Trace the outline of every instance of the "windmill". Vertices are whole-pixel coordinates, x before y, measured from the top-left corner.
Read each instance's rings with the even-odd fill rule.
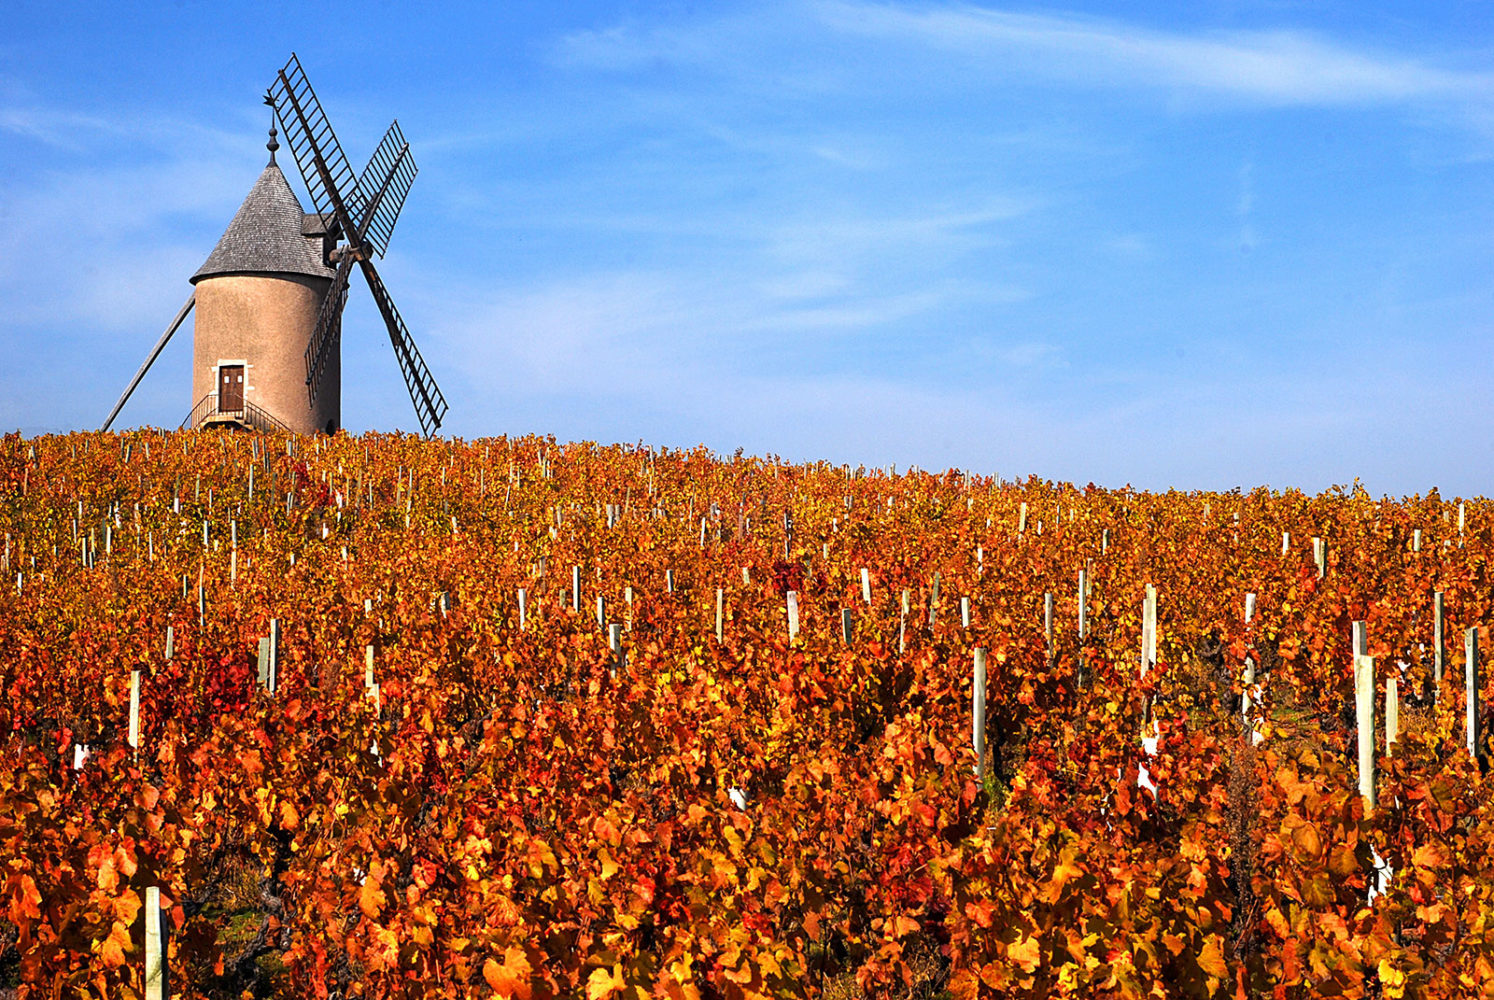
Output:
[[[373,256],[382,257],[417,170],[397,121],[391,125],[361,173],[356,177],[294,52],[264,97],[282,130],[310,196],[313,211],[305,214],[276,163],[277,131],[270,128],[269,162],[205,264],[192,276],[193,292],[151,351],[103,425],[106,431],[161,351],[195,306],[193,409],[182,426],[220,425],[332,432],[340,425],[340,358],[341,318],[355,264],[362,273],[382,317],[423,433],[430,435],[440,426],[448,407],[374,265]]]

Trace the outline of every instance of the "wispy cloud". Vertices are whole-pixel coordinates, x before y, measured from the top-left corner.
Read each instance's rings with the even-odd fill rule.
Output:
[[[1494,73],[1450,69],[1407,56],[1358,50],[1292,30],[1190,33],[1161,31],[1112,20],[1074,16],[1018,13],[963,4],[898,5],[830,0],[818,7],[824,22],[844,34],[920,43],[973,57],[997,72],[1034,72],[1084,85],[1134,84],[1208,91],[1266,103],[1330,105],[1395,102],[1431,97],[1486,104],[1494,99]]]

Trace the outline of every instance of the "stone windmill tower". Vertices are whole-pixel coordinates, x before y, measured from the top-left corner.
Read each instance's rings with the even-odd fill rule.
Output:
[[[277,130],[270,127],[269,161],[205,263],[189,278],[195,289],[132,380],[104,424],[106,430],[173,334],[196,306],[191,409],[182,427],[218,426],[329,434],[341,427],[340,321],[353,265],[361,269],[385,323],[424,434],[438,429],[448,407],[372,263],[372,256],[382,254],[417,170],[396,121],[389,129],[362,174],[355,178],[294,53],[265,98],[283,129],[316,210],[306,213],[276,162]]]

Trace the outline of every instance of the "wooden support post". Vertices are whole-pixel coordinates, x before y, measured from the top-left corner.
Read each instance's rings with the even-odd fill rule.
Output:
[[[1435,705],[1440,699],[1440,692],[1443,680],[1446,647],[1444,625],[1444,600],[1442,590],[1436,590],[1433,595],[1434,613],[1434,671],[1433,675],[1434,687],[1433,696]]]
[[[1104,555],[1108,550],[1108,545],[1110,530],[1106,528],[1102,529],[1101,548],[1101,554]]]
[[[1088,585],[1087,572],[1081,568],[1078,572],[1077,595],[1077,624],[1079,640],[1081,645],[1087,636],[1087,591]]]
[[[724,641],[724,588],[716,588],[715,629],[716,637],[718,644]]]
[[[365,648],[365,690],[370,691],[376,686],[375,669],[375,646],[369,643]]]
[[[1326,565],[1326,545],[1323,539],[1319,537],[1313,537],[1312,541],[1313,551],[1313,556],[1316,566],[1319,579],[1323,579],[1325,575]]]
[[[852,614],[850,608],[843,608],[841,614],[841,630],[843,643],[850,645],[852,638]]]
[[[269,667],[268,690],[271,695],[275,694],[278,689],[278,667],[281,629],[278,619],[273,617],[270,621],[269,644]]]
[[[161,904],[159,887],[150,886],[146,888],[143,910],[144,924],[144,967],[143,972],[144,1000],[169,1000],[170,994],[167,960],[165,914]]]
[[[1421,544],[1422,530],[1418,528],[1413,531],[1412,549],[1413,553],[1419,553],[1421,549]]]
[[[1044,619],[1046,656],[1051,663],[1054,653],[1053,629],[1054,623],[1054,595],[1050,592],[1044,592]]]
[[[1021,502],[1019,508],[1018,535],[1025,533],[1028,515],[1027,502]]]
[[[869,572],[868,568],[863,567],[860,571],[861,589],[863,602],[868,605],[872,604],[871,588]]]
[[[609,649],[613,655],[613,659],[610,669],[610,676],[615,680],[619,667],[624,666],[625,658],[622,646],[622,632],[623,628],[622,624],[612,623],[608,628]]]
[[[1375,783],[1375,666],[1373,658],[1356,652],[1353,659],[1358,743],[1359,794],[1363,800],[1366,814],[1372,811],[1376,803]]]
[[[940,573],[936,571],[933,577],[929,607],[929,612],[928,621],[931,628],[935,623],[937,606],[939,601],[940,579]]]
[[[256,660],[258,686],[263,689],[267,689],[269,682],[269,637],[261,637],[258,641]]]
[[[1392,677],[1386,681],[1386,756],[1393,756],[1393,746],[1398,738],[1398,678]]]
[[[132,670],[130,682],[130,697],[128,721],[127,740],[131,748],[138,752],[140,741],[140,670]]]
[[[1157,642],[1156,632],[1157,594],[1155,586],[1149,583],[1146,586],[1143,607],[1142,640],[1142,649],[1140,677],[1144,678],[1155,663]]]
[[[165,644],[165,659],[170,662],[174,657],[175,650],[174,647],[174,627],[168,624],[166,629]]]
[[[901,607],[899,627],[899,655],[903,654],[906,649],[906,619],[910,609],[909,596],[909,592],[906,588],[902,591],[901,600]]]
[[[1465,696],[1467,744],[1470,755],[1476,761],[1480,761],[1479,703],[1480,693],[1479,628],[1473,627],[1465,631]]]
[[[1282,541],[1281,554],[1284,556],[1288,554],[1290,547],[1290,533],[1284,531],[1282,534]]]
[[[789,590],[786,595],[788,630],[789,641],[795,640],[799,632],[799,616],[798,595],[796,591]]]
[[[519,621],[519,627],[520,631],[525,631],[527,623],[527,594],[524,588],[517,589],[517,597]]]
[[[572,578],[572,611],[579,614],[580,600],[580,570],[579,566],[573,565]]]
[[[961,602],[961,618],[962,628],[968,629],[970,626],[970,599],[962,595]]]
[[[604,595],[598,594],[596,598],[596,618],[599,629],[605,627],[606,621],[606,601]]]
[[[1351,623],[1351,651],[1355,656],[1368,654],[1367,633],[1367,623],[1363,620],[1356,620]]]
[[[986,735],[985,731],[987,667],[987,657],[985,648],[977,647],[974,651],[974,668],[972,698],[972,743],[977,760],[975,769],[979,785],[984,786],[986,757]]]
[[[666,569],[666,592],[672,594],[674,591],[674,581],[673,570],[672,569]]]

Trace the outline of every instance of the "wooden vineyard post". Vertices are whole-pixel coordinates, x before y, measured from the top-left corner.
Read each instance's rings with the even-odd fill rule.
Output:
[[[278,664],[280,644],[280,624],[277,618],[271,618],[270,623],[270,630],[268,642],[269,646],[268,683],[268,691],[272,696],[278,691]]]
[[[1326,563],[1326,545],[1323,539],[1315,536],[1312,540],[1313,552],[1314,561],[1316,565],[1318,578],[1323,579],[1325,575]]]
[[[843,643],[850,646],[852,639],[852,614],[850,608],[843,608],[841,614],[841,631]]]
[[[1444,600],[1442,590],[1436,590],[1433,595],[1434,611],[1434,646],[1433,675],[1434,687],[1433,696],[1435,705],[1440,699],[1440,690],[1442,686],[1446,648],[1444,626]]]
[[[1358,746],[1358,762],[1359,792],[1363,801],[1366,815],[1373,810],[1375,803],[1375,666],[1373,658],[1361,653],[1355,653],[1353,659]]]
[[[517,589],[517,599],[520,631],[525,631],[527,622],[527,594],[524,588]]]
[[[940,579],[940,573],[936,571],[933,577],[929,606],[929,626],[933,627],[935,623],[937,606],[939,601]]]
[[[666,584],[666,592],[670,594],[674,593],[674,577],[672,568],[666,570],[665,580]]]
[[[1050,592],[1044,592],[1044,611],[1045,645],[1047,659],[1051,663],[1054,653],[1053,631],[1054,603],[1054,595]]]
[[[580,600],[580,570],[579,566],[573,565],[572,578],[572,611],[579,614]]]
[[[1146,586],[1143,607],[1142,640],[1142,652],[1140,670],[1140,677],[1144,679],[1151,667],[1155,664],[1157,639],[1156,634],[1157,594],[1155,586],[1149,583]]]
[[[1393,755],[1393,746],[1398,738],[1398,678],[1392,677],[1386,680],[1386,704],[1385,708],[1386,724],[1386,747],[1385,752],[1387,756]]]
[[[906,647],[905,641],[906,635],[906,619],[910,608],[909,599],[909,592],[906,588],[902,591],[901,600],[901,607],[899,629],[899,655],[904,654]]]
[[[1102,529],[1101,546],[1101,554],[1104,555],[1108,552],[1108,545],[1110,530],[1106,528]]]
[[[606,600],[604,596],[599,594],[596,599],[596,619],[599,629],[605,627],[606,621]]]
[[[1351,651],[1354,656],[1368,655],[1367,634],[1367,623],[1363,620],[1356,620],[1351,623]]]
[[[622,648],[622,632],[623,628],[621,624],[614,623],[608,626],[608,632],[609,648],[613,656],[610,672],[612,679],[616,679],[618,668],[624,664],[624,656]]]
[[[140,670],[133,670],[131,674],[127,740],[130,747],[138,754],[140,739],[140,720],[139,716],[140,702]]]
[[[1019,509],[1018,534],[1021,535],[1025,533],[1027,524],[1028,510],[1026,502],[1021,502]]]
[[[258,641],[258,647],[256,660],[257,670],[257,681],[260,689],[267,689],[269,685],[269,664],[270,658],[268,637],[261,637]]]
[[[961,620],[962,628],[967,629],[970,627],[970,599],[967,597],[961,597]]]
[[[1084,684],[1086,665],[1086,658],[1084,650],[1084,645],[1087,635],[1087,594],[1088,576],[1086,570],[1080,569],[1077,575],[1077,627],[1079,647],[1079,655],[1077,680],[1080,685]]]
[[[143,910],[144,922],[144,1000],[169,1000],[170,991],[167,965],[165,915],[160,902],[160,889],[156,886],[148,886],[146,890]]]
[[[375,649],[374,645],[370,644],[365,646],[365,674],[364,678],[366,691],[371,691],[375,685]]]
[[[1250,727],[1249,712],[1252,699],[1250,689],[1256,682],[1255,663],[1252,657],[1247,654],[1245,660],[1242,679],[1244,688],[1241,700],[1241,712],[1243,723],[1246,727]],[[1245,600],[1244,621],[1248,627],[1253,618],[1256,601],[1256,593],[1246,593]]]
[[[864,567],[860,569],[861,589],[863,602],[869,606],[872,602],[871,589],[869,570]]]
[[[1479,746],[1480,742],[1479,721],[1480,670],[1478,642],[1479,638],[1479,627],[1471,627],[1465,631],[1465,688],[1467,744],[1470,755],[1475,761],[1480,763]]]
[[[1412,549],[1413,553],[1419,553],[1421,549],[1421,542],[1422,530],[1418,528],[1413,531]]]
[[[1281,552],[1282,556],[1286,556],[1289,552],[1290,548],[1290,533],[1284,531],[1282,534],[1282,543]]]
[[[799,616],[798,595],[796,591],[789,590],[786,595],[788,634],[790,642],[794,641],[798,636],[800,623]]]
[[[165,646],[165,658],[169,663],[174,657],[175,650],[174,645],[174,628],[171,624],[166,627]]]
[[[715,631],[717,642],[719,643],[723,642],[724,634],[724,589],[718,587],[716,591],[715,624]]]
[[[978,783],[983,786],[985,777],[986,747],[985,720],[986,709],[987,658],[986,649],[977,646],[974,650],[974,666],[972,700],[972,737],[973,747],[977,760],[975,769]]]

